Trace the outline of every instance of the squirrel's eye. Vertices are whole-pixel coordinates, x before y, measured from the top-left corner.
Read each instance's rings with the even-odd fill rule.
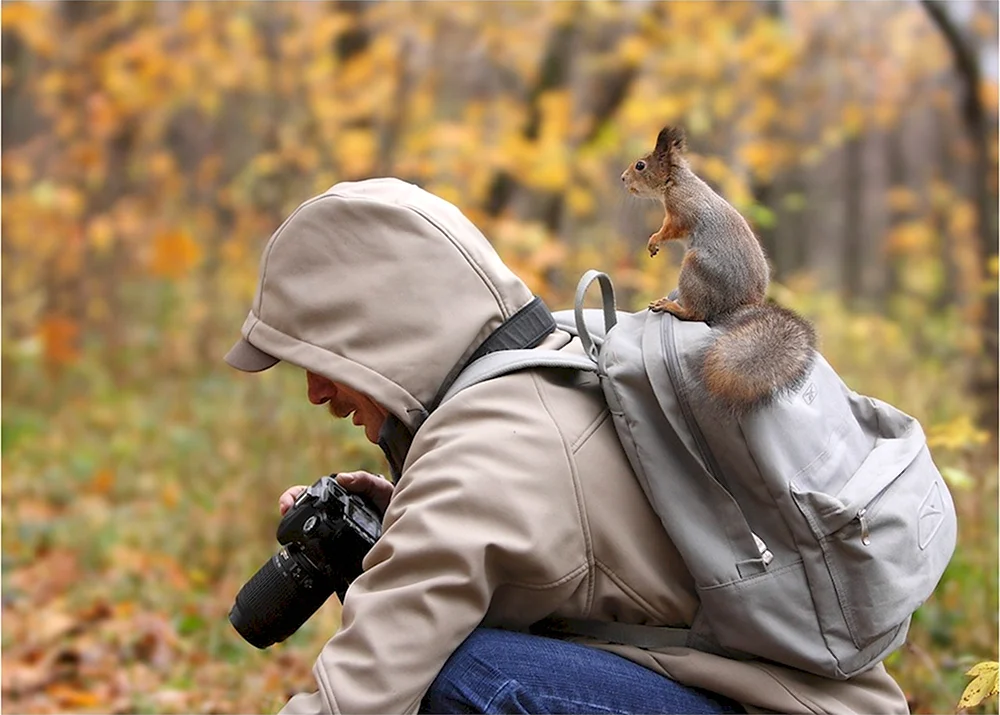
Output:
[[[635,169],[638,171],[642,171],[645,169],[646,165],[645,161],[641,160],[638,160],[635,165]]]

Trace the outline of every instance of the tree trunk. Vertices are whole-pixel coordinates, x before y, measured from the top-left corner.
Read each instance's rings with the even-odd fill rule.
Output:
[[[866,241],[862,201],[864,193],[863,148],[863,140],[861,136],[852,136],[846,143],[844,150],[845,154],[844,178],[844,215],[842,253],[842,292],[847,305],[858,305],[864,299],[864,252]]]
[[[540,100],[545,93],[564,86],[569,76],[569,65],[571,60],[574,41],[577,35],[577,23],[573,20],[555,26],[550,35],[535,85],[531,90],[527,99],[528,107],[528,118],[521,135],[527,140],[537,140],[541,118]],[[506,171],[500,171],[493,179],[487,194],[485,210],[490,216],[498,216],[506,209],[513,197],[518,185],[516,178]]]
[[[979,265],[985,266],[990,258],[996,256],[998,251],[997,198],[995,191],[991,191],[989,177],[996,174],[995,167],[991,167],[988,136],[986,113],[980,94],[981,72],[975,50],[951,16],[941,0],[922,0],[922,4],[931,19],[942,34],[952,53],[956,71],[962,87],[962,114],[973,151],[973,183],[979,236],[978,257]],[[987,357],[986,367],[972,378],[973,393],[982,395],[981,423],[995,434],[1000,413],[1000,381],[998,377],[998,345],[997,326],[999,317],[996,291],[984,297],[981,325],[982,347]]]
[[[888,191],[899,188],[910,188],[905,158],[905,143],[904,138],[905,120],[901,119],[899,125],[895,127],[894,131],[889,132],[886,139]],[[892,252],[888,250],[886,261],[886,275],[883,312],[887,312],[891,307],[891,303],[901,288],[901,281],[899,261],[897,256]],[[904,212],[898,208],[890,208],[887,224],[890,231],[902,222],[906,216]]]

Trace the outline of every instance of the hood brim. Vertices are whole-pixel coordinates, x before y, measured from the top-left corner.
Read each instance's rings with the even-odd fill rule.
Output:
[[[244,338],[240,338],[233,346],[225,356],[225,361],[231,366],[241,371],[253,373],[264,371],[276,365],[281,360],[257,348]]]

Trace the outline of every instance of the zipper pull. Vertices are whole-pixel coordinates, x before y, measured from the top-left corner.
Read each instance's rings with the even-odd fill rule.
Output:
[[[751,532],[751,536],[752,536],[758,549],[762,561],[765,567],[769,565],[773,559],[773,553],[768,548],[765,542],[759,537],[755,533]]]
[[[863,545],[868,546],[871,542],[871,538],[868,523],[865,517],[867,509],[863,508],[858,511],[856,517],[860,523],[861,537],[861,541]]]

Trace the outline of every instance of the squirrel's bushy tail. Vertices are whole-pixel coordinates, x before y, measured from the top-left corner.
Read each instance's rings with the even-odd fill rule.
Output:
[[[772,304],[760,304],[740,308],[714,323],[711,327],[717,335],[703,354],[701,380],[704,388],[726,411],[738,416],[764,406],[783,393],[797,389],[808,375],[815,359],[815,332],[809,323],[791,310]]]

